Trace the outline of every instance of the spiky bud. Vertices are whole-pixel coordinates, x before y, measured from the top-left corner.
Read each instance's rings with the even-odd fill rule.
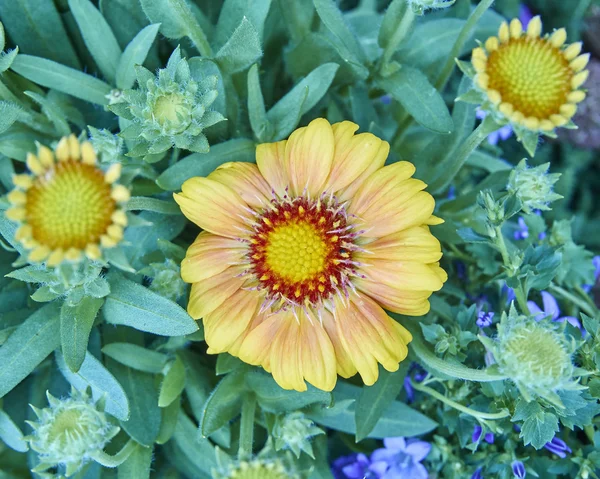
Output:
[[[548,174],[549,167],[549,163],[544,164],[533,168],[528,168],[526,159],[524,159],[512,170],[507,187],[508,192],[517,196],[522,204],[523,211],[529,214],[536,210],[550,210],[549,204],[554,201],[563,197],[553,192],[553,186],[558,180],[561,174]]]
[[[227,468],[213,471],[212,473],[213,479],[299,479],[298,475],[287,468],[282,460],[276,459],[270,460],[257,458],[249,461],[243,461],[229,464]]]
[[[40,464],[35,469],[36,473],[59,465],[65,467],[67,476],[72,475],[85,463],[91,460],[93,454],[102,450],[107,443],[119,432],[120,428],[114,425],[103,411],[103,407],[100,402],[96,403],[86,392],[82,392],[72,389],[71,396],[65,399],[57,399],[47,392],[47,396],[50,407],[39,410],[32,406],[39,421],[27,421],[33,429],[32,435],[26,437],[32,449],[39,454]]]
[[[150,289],[174,301],[184,295],[186,288],[186,284],[181,277],[180,265],[171,259],[167,259],[162,263],[152,263],[147,267],[141,270],[140,273],[152,278],[152,282],[150,285]]]
[[[273,436],[275,440],[275,446],[276,450],[289,449],[294,453],[296,457],[299,457],[302,451],[314,458],[312,447],[310,440],[313,436],[324,434],[324,431],[314,425],[313,421],[309,420],[299,411],[277,418],[273,430]]]
[[[433,10],[447,8],[453,5],[456,0],[408,0],[410,5],[416,13],[421,14],[428,10]]]

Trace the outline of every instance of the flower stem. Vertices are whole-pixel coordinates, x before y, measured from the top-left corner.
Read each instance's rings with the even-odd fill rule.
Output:
[[[250,393],[245,396],[243,401],[241,414],[240,427],[240,434],[238,455],[240,460],[241,459],[251,456],[253,449],[253,440],[254,424],[256,405],[256,398],[254,394]]]
[[[409,320],[405,320],[400,323],[412,334],[413,338],[410,344],[412,350],[422,364],[429,370],[444,376],[478,382],[488,382],[506,379],[508,377],[497,372],[469,368],[463,365],[451,363],[440,358],[433,353],[425,344],[418,324],[414,323]]]
[[[141,447],[131,438],[120,451],[113,456],[108,454],[102,450],[98,450],[91,454],[92,459],[97,462],[104,467],[113,468],[118,466],[125,462],[131,454],[137,447]]]
[[[458,36],[445,64],[435,84],[436,89],[440,91],[444,88],[455,66],[455,60],[460,54],[464,46],[469,39],[474,28],[479,20],[485,12],[492,4],[494,0],[482,0],[470,15]]]
[[[414,23],[415,18],[415,14],[412,7],[407,3],[404,15],[403,16],[392,36],[383,53],[381,61],[381,69],[383,70],[389,63],[393,55],[400,44],[407,36]]]
[[[579,298],[560,287],[552,283],[549,287],[550,290],[564,299],[571,301],[572,303],[576,305],[589,316],[595,317],[596,313],[590,306]]]
[[[459,149],[447,159],[440,164],[440,171],[439,175],[430,185],[431,190],[435,193],[441,193],[451,182],[473,152],[487,137],[491,133],[498,129],[498,125],[488,115],[480,124],[466,139]]]
[[[427,394],[437,399],[451,407],[459,411],[481,420],[499,420],[510,416],[509,410],[504,409],[497,413],[488,413],[475,410],[467,407],[445,396],[434,389],[416,382],[411,379],[411,384],[414,389]]]

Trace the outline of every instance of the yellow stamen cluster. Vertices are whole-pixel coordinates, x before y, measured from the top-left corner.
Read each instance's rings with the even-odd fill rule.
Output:
[[[590,73],[585,69],[589,60],[589,54],[581,54],[581,42],[565,46],[566,30],[561,28],[550,35],[541,36],[542,24],[538,15],[531,20],[525,33],[520,20],[514,19],[509,23],[503,22],[499,30],[498,37],[489,37],[483,47],[475,48],[472,53],[472,63],[476,72],[475,83],[483,91],[494,108],[512,123],[533,131],[549,132],[558,127],[566,125],[576,112],[578,103],[585,99],[585,92],[580,89]]]
[[[36,155],[29,153],[26,162],[31,174],[14,175],[13,180],[15,187],[6,197],[13,206],[6,211],[6,218],[21,223],[14,237],[30,250],[28,260],[32,262],[46,261],[48,266],[56,266],[64,261],[79,261],[84,255],[93,260],[101,258],[101,248],[112,248],[122,240],[124,227],[128,224],[124,206],[130,196],[129,188],[116,183],[121,173],[121,164],[113,164],[105,172],[98,167],[96,154],[90,142],[79,142],[75,136],[61,138],[54,152],[41,144]]]

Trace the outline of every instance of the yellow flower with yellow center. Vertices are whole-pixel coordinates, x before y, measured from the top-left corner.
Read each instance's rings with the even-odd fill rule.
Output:
[[[173,195],[186,216],[203,229],[188,250],[181,268],[183,280],[192,284],[187,312],[195,319],[203,318],[209,354],[227,352],[250,364],[259,365],[271,373],[282,388],[306,391],[306,381],[323,390],[333,390],[338,374],[346,378],[359,373],[366,384],[372,385],[378,377],[378,363],[392,372],[406,356],[411,334],[387,315],[383,308],[401,314],[419,316],[429,312],[429,295],[441,288],[448,276],[438,265],[442,255],[440,244],[427,227],[442,222],[433,215],[434,201],[423,182],[412,178],[416,168],[406,161],[384,166],[390,145],[370,133],[354,134],[359,126],[347,121],[331,125],[326,119],[317,119],[294,132],[287,141],[257,145],[256,163],[225,163],[207,177],[193,177],[183,184],[181,193]]]
[[[6,211],[6,218],[21,223],[14,237],[30,250],[28,260],[32,262],[46,261],[48,266],[55,266],[66,260],[78,262],[84,255],[93,260],[101,258],[101,248],[114,248],[123,238],[123,229],[127,224],[127,218],[123,208],[130,195],[129,190],[116,182],[120,176],[121,164],[112,164],[106,172],[98,167],[96,154],[90,142],[79,142],[75,135],[60,139],[54,152],[45,146],[39,146],[37,155],[28,154],[26,162],[31,174],[14,175],[13,180],[15,187],[6,197],[13,206]]]
[[[472,53],[472,64],[476,72],[475,83],[484,93],[495,111],[514,124],[535,132],[552,132],[555,128],[567,125],[577,110],[577,104],[585,98],[585,92],[580,88],[586,80],[589,72],[585,69],[589,60],[589,54],[581,54],[581,43],[566,45],[566,29],[559,29],[550,35],[541,36],[542,24],[539,15],[530,21],[525,32],[519,19],[502,23],[497,37],[491,37],[486,40],[483,46],[475,48]]]

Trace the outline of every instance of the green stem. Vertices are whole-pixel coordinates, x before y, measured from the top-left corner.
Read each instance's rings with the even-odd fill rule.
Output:
[[[92,459],[97,462],[102,466],[110,468],[114,468],[122,464],[131,454],[137,447],[141,447],[131,438],[120,451],[116,454],[113,457],[102,450],[98,450],[91,454]]]
[[[416,16],[411,5],[407,4],[405,12],[401,20],[393,34],[383,53],[381,61],[381,66],[380,70],[384,70],[389,63],[392,57],[400,44],[407,36],[414,23],[415,17]]]
[[[249,458],[252,454],[253,448],[253,441],[254,423],[256,407],[256,398],[254,394],[251,393],[246,395],[243,401],[241,414],[240,427],[239,449],[238,453],[239,459]]]
[[[511,263],[509,253],[501,230],[501,226],[497,226],[494,228],[495,234],[494,242],[502,255],[503,263],[507,270],[507,274],[512,277],[515,273],[510,269]],[[529,315],[530,311],[527,302],[527,296],[521,283],[519,287],[515,288],[515,295],[519,306],[523,313]]]
[[[579,298],[560,287],[554,284],[549,285],[549,290],[578,306],[578,307],[588,315],[594,317],[597,313],[588,304],[584,302]]]
[[[492,4],[494,0],[482,0],[473,11],[466,22],[458,36],[445,64],[436,82],[435,87],[438,91],[442,91],[446,84],[455,66],[455,60],[460,54],[464,46],[469,39],[478,21],[486,11]]]
[[[598,308],[593,300],[588,293],[583,290],[581,286],[576,286],[575,289],[583,301],[584,300],[596,313],[598,310]]]
[[[508,410],[504,409],[497,413],[488,413],[475,410],[467,407],[453,400],[452,400],[435,390],[412,380],[410,381],[414,389],[425,393],[437,399],[451,407],[459,411],[481,420],[498,420],[511,416]]]
[[[466,139],[459,149],[447,160],[440,165],[440,172],[436,179],[431,183],[430,187],[431,191],[438,193],[442,192],[451,182],[473,152],[490,134],[498,129],[498,125],[488,116],[480,124]],[[445,166],[446,161],[451,164]]]
[[[422,364],[428,369],[442,375],[449,377],[471,381],[482,382],[487,382],[503,380],[508,377],[497,372],[469,368],[463,365],[451,363],[444,360],[435,355],[425,344],[418,324],[410,321],[410,319],[400,322],[411,333],[413,338],[410,344],[412,350]]]

